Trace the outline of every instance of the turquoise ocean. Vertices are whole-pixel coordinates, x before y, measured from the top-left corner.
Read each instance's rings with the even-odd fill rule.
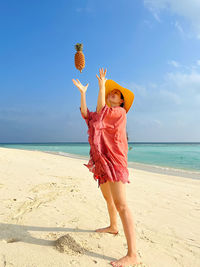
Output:
[[[175,175],[196,179],[200,179],[200,143],[139,143],[129,142],[128,159],[128,166],[134,168],[160,173]],[[56,154],[63,156],[73,157],[85,159],[89,159],[89,154],[90,148],[89,143],[71,143],[66,142],[62,143],[16,143],[18,144],[10,143],[0,143],[0,147],[20,149],[27,150],[36,150]]]

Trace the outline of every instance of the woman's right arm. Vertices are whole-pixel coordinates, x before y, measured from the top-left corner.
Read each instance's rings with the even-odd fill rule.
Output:
[[[97,105],[97,110],[96,108],[97,113],[99,113],[105,105],[105,83],[107,79],[105,77],[107,70],[108,69],[103,70],[103,68],[101,69],[99,69],[100,77],[96,74],[97,79],[98,77],[99,87],[99,91]]]
[[[81,93],[81,112],[86,119],[87,117],[87,112],[86,97],[86,93]]]

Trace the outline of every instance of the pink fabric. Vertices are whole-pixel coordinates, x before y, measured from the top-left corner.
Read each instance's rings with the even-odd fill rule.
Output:
[[[126,132],[126,110],[121,107],[108,107],[106,103],[105,106],[101,109],[99,113],[95,112],[90,112],[87,107],[87,118],[84,117],[82,113],[81,114],[86,123],[88,127],[88,141],[90,145],[90,158],[88,164],[84,164],[93,174],[94,179],[98,181],[98,187],[104,183],[108,180],[114,182],[118,181],[122,181],[123,183],[130,182],[128,178],[129,172],[127,166],[127,162],[128,146]],[[81,113],[81,107],[80,110]]]

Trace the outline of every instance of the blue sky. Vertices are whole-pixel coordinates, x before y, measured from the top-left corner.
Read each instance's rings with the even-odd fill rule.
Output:
[[[200,1],[192,0],[116,0],[102,1],[94,0],[22,1],[0,1],[0,129],[0,142],[76,142],[87,141],[87,127],[80,114],[80,93],[71,80],[78,78],[83,84],[89,83],[86,98],[88,108],[93,112],[96,108],[98,93],[98,81],[96,77],[101,67],[107,68],[107,78],[112,79],[121,85],[133,91],[136,99],[127,115],[127,129],[130,141],[137,142],[200,142],[200,10]],[[86,66],[81,74],[74,66],[75,43],[83,43]]]

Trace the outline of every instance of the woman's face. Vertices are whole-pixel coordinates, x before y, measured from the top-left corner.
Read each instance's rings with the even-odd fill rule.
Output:
[[[120,106],[121,104],[122,102],[123,104],[123,99],[121,99],[121,94],[120,90],[116,89],[112,90],[107,96],[107,102],[110,103],[111,106]]]

